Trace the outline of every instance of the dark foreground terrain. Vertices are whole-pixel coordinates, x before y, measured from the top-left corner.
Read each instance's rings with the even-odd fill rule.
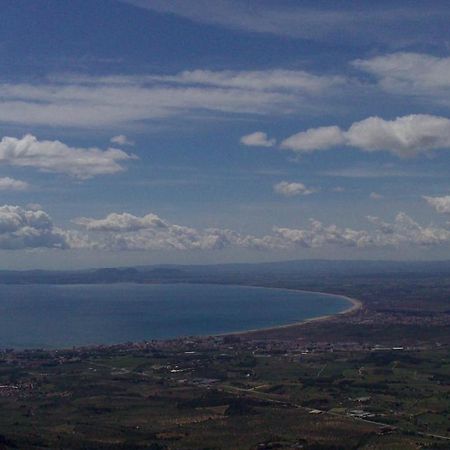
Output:
[[[361,300],[364,306],[353,313],[302,325],[226,337],[188,338],[173,341],[126,344],[105,348],[90,348],[61,351],[4,352],[0,354],[0,449],[351,449],[450,449],[450,275],[446,273],[414,273],[304,276],[282,272],[275,275],[255,274],[204,277],[207,282],[229,282],[317,290],[347,295]]]

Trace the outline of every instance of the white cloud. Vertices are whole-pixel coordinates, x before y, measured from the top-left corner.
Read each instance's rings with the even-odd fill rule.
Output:
[[[193,21],[254,33],[265,33],[311,40],[349,42],[353,44],[360,41],[397,43],[400,36],[409,41],[416,41],[422,42],[430,37],[431,30],[438,24],[444,29],[449,17],[448,8],[434,4],[432,9],[426,4],[421,7],[416,4],[412,7],[394,2],[390,5],[371,2],[369,7],[355,9],[342,3],[330,2],[328,6],[322,4],[314,8],[315,3],[305,4],[301,2],[244,2],[240,0],[192,0],[188,2],[184,0],[121,0],[127,3],[143,8],[163,13],[174,14]]]
[[[32,135],[26,135],[20,139],[12,137],[4,137],[0,142],[0,164],[23,167],[32,167],[43,171],[64,173],[81,179],[85,179],[100,175],[110,175],[124,170],[120,162],[136,158],[118,149],[110,148],[106,150],[95,148],[78,148],[70,147],[59,141],[40,141]]]
[[[425,226],[421,226],[410,217],[404,213],[401,212],[397,214],[393,223],[387,223],[376,217],[369,216],[368,220],[377,227],[376,237],[380,245],[398,246],[403,244],[425,246],[441,245],[450,243],[450,231],[444,228],[436,227],[432,225]]]
[[[68,241],[64,232],[54,226],[49,215],[41,210],[27,210],[18,206],[4,205],[0,207],[0,249],[9,249],[14,250],[18,249],[49,248],[55,248],[64,249],[69,247]]]
[[[121,134],[113,137],[110,140],[111,143],[119,145],[133,146],[135,145],[134,141],[130,140],[126,135]]]
[[[347,131],[343,131],[336,127],[322,127],[301,132],[286,139],[281,143],[281,147],[300,153],[329,149],[334,147],[343,146],[353,147],[366,152],[387,151],[399,157],[409,157],[439,149],[450,150],[450,120],[444,117],[422,114],[399,117],[393,120],[387,120],[377,117],[370,117],[364,120],[353,123]]]
[[[267,147],[271,147],[275,145],[276,141],[275,139],[269,139],[266,133],[262,132],[256,132],[243,136],[240,141],[243,145],[250,146]]]
[[[184,250],[205,250],[220,249],[234,245],[239,247],[258,248],[268,248],[271,244],[271,237],[259,238],[252,236],[245,236],[230,230],[209,228],[204,230],[198,230],[193,228],[169,223],[153,213],[140,217],[127,213],[111,213],[103,219],[79,218],[73,221],[87,230],[102,235],[98,245],[102,249],[136,251],[169,249]]]
[[[294,150],[297,152],[305,153],[327,149],[339,145],[345,145],[346,141],[343,133],[338,126],[328,126],[326,127],[322,127],[309,129],[303,132],[300,132],[284,140],[281,144],[281,148]]]
[[[368,248],[375,247],[398,247],[402,245],[431,246],[435,245],[450,244],[450,230],[433,226],[422,226],[404,213],[399,213],[391,224],[376,217],[368,216],[369,222],[375,227],[375,231],[361,230],[356,230],[349,228],[342,228],[335,225],[324,225],[316,220],[311,220],[309,228],[303,229],[275,228],[275,234],[281,237],[285,243],[289,242],[302,247],[312,248],[330,245],[344,247]]]
[[[295,182],[291,182],[283,181],[274,185],[274,191],[279,194],[287,197],[301,195],[310,195],[318,190],[307,188],[303,183]]]
[[[235,88],[244,90],[265,91],[279,91],[307,93],[320,93],[336,85],[341,85],[346,83],[346,78],[339,76],[322,76],[311,74],[307,72],[299,70],[291,70],[273,69],[271,70],[249,71],[233,71],[229,70],[221,71],[199,70],[189,71],[185,71],[175,76],[152,77],[152,79],[180,84],[189,84],[211,86],[226,88]]]
[[[82,217],[74,220],[74,223],[82,226],[90,231],[98,231],[127,232],[138,231],[144,229],[166,229],[169,225],[156,215],[151,213],[142,217],[138,217],[128,213],[111,213],[103,219],[94,219]]]
[[[346,135],[349,145],[367,151],[374,151],[387,150],[400,157],[414,156],[420,153],[425,153],[435,149],[450,149],[450,120],[443,117],[422,114],[420,115],[411,115],[397,118],[391,121],[387,121],[377,117],[371,117],[362,121],[354,123],[347,132]]]
[[[307,228],[274,227],[273,233],[261,236],[250,234],[244,234],[224,228],[211,228],[199,229],[170,223],[151,213],[140,217],[127,213],[111,213],[102,219],[84,218],[74,219],[75,223],[83,228],[85,232],[69,229],[62,229],[54,225],[49,215],[42,210],[26,209],[16,206],[5,205],[0,207],[0,248],[13,250],[46,248],[65,249],[94,249],[98,251],[144,251],[163,250],[196,251],[220,250],[228,248],[239,248],[263,251],[282,250],[295,250],[299,248],[314,248],[330,246],[339,247],[369,248],[380,247],[397,247],[403,245],[429,246],[450,244],[450,230],[431,225],[425,226],[420,225],[404,213],[399,213],[391,224],[377,217],[367,217],[375,230],[358,230],[333,224],[325,225],[317,220],[311,219]]]
[[[423,196],[424,199],[433,207],[434,207],[437,212],[446,214],[450,214],[450,195],[446,195],[448,196],[437,197]]]
[[[411,95],[431,97],[436,101],[450,103],[449,97],[450,91],[450,57],[438,57],[426,54],[410,53],[395,53],[364,60],[359,59],[353,62],[354,66],[376,77],[381,88],[391,93],[401,94],[411,96]]]
[[[409,178],[414,177],[418,178],[423,177],[430,177],[434,178],[436,174],[432,172],[421,171],[401,170],[397,169],[395,166],[389,165],[381,165],[379,166],[372,164],[350,166],[341,168],[325,170],[320,172],[320,175],[329,177],[346,178],[389,178],[393,177],[398,178],[405,177]]]
[[[0,191],[8,190],[19,191],[23,191],[28,189],[29,188],[29,184],[23,181],[15,179],[8,177],[2,177],[4,178],[0,178]]]
[[[125,213],[113,213],[102,219],[79,218],[73,221],[95,235],[95,241],[81,239],[83,235],[77,236],[77,247],[94,247],[101,250],[138,251],[165,250],[195,251],[218,250],[229,248],[240,248],[269,251],[274,250],[294,250],[298,248],[315,248],[328,246],[364,248],[387,247],[397,247],[403,245],[431,246],[435,245],[450,244],[450,230],[433,226],[421,226],[404,213],[399,213],[391,224],[376,217],[369,216],[368,219],[375,230],[357,230],[347,227],[340,227],[334,224],[326,225],[312,218],[307,228],[298,228],[274,227],[273,233],[262,236],[241,233],[227,229],[213,228],[199,229],[170,223],[151,213],[141,217]]]
[[[334,245],[346,247],[366,247],[375,245],[374,239],[367,231],[361,230],[355,230],[348,228],[341,228],[335,225],[326,226],[316,220],[310,219],[310,228],[304,229],[274,228],[275,234],[287,241],[299,246],[309,248],[322,247],[328,245]]]
[[[369,196],[371,199],[375,200],[379,200],[383,198],[384,198],[383,195],[380,194],[375,192],[371,192]]]
[[[71,75],[55,76],[37,84],[20,84],[6,83],[0,84],[0,122],[18,124],[91,128],[124,126],[131,123],[177,116],[189,117],[188,113],[205,114],[248,114],[261,115],[274,113],[285,114],[300,110],[316,110],[318,101],[346,81],[343,77],[314,75],[301,71],[269,70],[263,71],[215,71],[195,70],[172,75],[113,76],[97,77]]]

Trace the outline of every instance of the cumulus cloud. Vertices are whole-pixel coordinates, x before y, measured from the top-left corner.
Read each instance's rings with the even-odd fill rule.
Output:
[[[69,75],[51,77],[37,84],[23,83],[0,83],[0,122],[33,125],[80,127],[84,128],[122,126],[132,123],[178,116],[186,116],[190,112],[203,113],[264,115],[273,113],[284,114],[299,110],[315,109],[320,98],[332,92],[347,81],[342,77],[314,75],[303,71],[286,70],[238,71],[219,71],[195,70],[169,75],[105,76],[101,77]]]
[[[42,171],[63,173],[81,179],[87,179],[99,175],[109,175],[125,170],[120,163],[136,157],[121,150],[113,148],[102,150],[98,148],[80,148],[70,147],[59,141],[50,141],[46,140],[40,141],[35,137],[28,134],[21,138],[5,137],[0,141],[0,164],[22,167],[32,167]]]
[[[450,120],[444,117],[422,114],[399,117],[393,120],[387,120],[377,117],[370,117],[361,121],[353,123],[347,131],[341,130],[337,127],[322,127],[301,132],[286,139],[281,143],[281,147],[300,153],[329,149],[340,146],[353,147],[366,152],[387,151],[399,157],[409,157],[439,149],[450,150]]]
[[[8,190],[19,191],[23,191],[28,189],[29,188],[29,184],[23,181],[15,179],[8,177],[2,177],[4,178],[0,178],[0,191]]]
[[[18,250],[23,249],[94,249],[98,251],[150,251],[157,250],[206,251],[233,248],[249,249],[262,251],[289,250],[330,246],[343,247],[366,248],[408,245],[428,246],[450,244],[450,230],[430,225],[422,226],[404,213],[399,213],[392,222],[387,222],[377,217],[367,217],[374,229],[370,230],[341,227],[334,224],[327,225],[312,218],[306,228],[274,227],[272,233],[260,236],[245,234],[225,228],[210,228],[200,229],[171,223],[152,213],[140,217],[127,213],[112,213],[103,218],[97,219],[84,217],[73,220],[83,230],[63,229],[55,226],[50,216],[41,209],[22,208],[18,206],[4,205],[0,208],[0,249]]]
[[[301,195],[309,195],[317,191],[314,189],[307,188],[303,183],[282,181],[282,182],[278,183],[274,185],[274,191],[279,194],[287,197]]]
[[[258,131],[244,136],[239,140],[243,145],[250,146],[267,147],[271,147],[275,145],[276,141],[275,139],[269,139],[266,133]]]
[[[232,230],[216,228],[197,229],[171,223],[152,214],[141,217],[143,221],[139,227],[132,223],[135,219],[131,220],[128,227],[121,225],[96,228],[96,246],[101,249],[137,251],[174,249],[182,251],[197,250],[220,250],[232,247],[264,251],[281,250],[294,250],[298,248],[315,248],[328,246],[362,248],[399,247],[403,245],[430,246],[450,244],[450,230],[432,225],[421,225],[404,213],[399,212],[391,223],[376,217],[370,216],[366,217],[374,229],[355,229],[348,227],[340,227],[334,224],[327,225],[315,219],[310,219],[308,227],[298,228],[274,227],[272,233],[261,236],[240,233]],[[116,223],[121,224],[126,213],[114,215]],[[144,219],[149,216],[152,220]]]
[[[274,250],[294,250],[298,248],[315,248],[327,246],[362,248],[393,247],[404,245],[428,246],[446,244],[450,244],[450,230],[429,225],[425,226],[420,225],[404,213],[399,213],[392,222],[386,222],[377,217],[368,216],[368,220],[374,229],[355,229],[347,227],[340,227],[334,224],[326,225],[316,219],[311,219],[307,228],[297,228],[275,227],[272,233],[261,236],[240,233],[229,229],[215,228],[198,229],[169,222],[152,213],[140,217],[125,213],[113,213],[102,219],[82,218],[73,221],[95,236],[95,240],[85,241],[77,235],[77,245],[105,250],[132,251],[170,250],[191,251],[221,250],[230,247],[269,251]]]
[[[423,196],[424,199],[433,207],[434,207],[437,212],[446,214],[450,214],[450,195],[446,195],[448,196],[437,197]]]
[[[328,245],[363,248],[380,247],[397,247],[403,245],[429,246],[445,244],[450,244],[450,230],[429,225],[423,227],[404,213],[398,213],[393,222],[386,222],[377,217],[368,216],[369,222],[374,226],[375,230],[356,230],[349,228],[342,228],[335,225],[325,225],[316,220],[310,220],[309,228],[300,229],[282,228],[275,228],[274,232],[286,242],[291,242],[296,245],[309,248],[322,247]]]
[[[130,140],[126,135],[120,134],[122,135],[113,136],[110,140],[111,143],[124,146],[134,146],[134,141]]]
[[[75,219],[74,223],[81,226],[87,231],[95,232],[101,235],[99,246],[105,249],[134,251],[167,249],[186,250],[207,250],[220,249],[231,246],[251,248],[268,248],[272,245],[270,237],[259,238],[240,234],[231,230],[224,229],[210,228],[199,230],[189,227],[170,223],[151,213],[141,217],[126,213],[112,213],[102,219],[84,218]]]
[[[50,216],[42,210],[31,210],[24,209],[18,206],[4,205],[0,207],[0,249],[22,249],[45,248],[55,248],[64,249],[69,247],[67,237],[63,231],[54,226]]]
[[[421,114],[423,115],[411,115],[397,118],[391,121],[387,121],[377,117],[372,117],[353,124],[346,134],[349,144],[354,147],[359,148],[365,151],[372,151],[387,150],[396,155],[403,157],[412,156],[432,150],[437,149],[450,149],[450,120],[443,117]]]
[[[338,126],[329,126],[325,127],[313,128],[300,132],[286,139],[281,143],[281,147],[303,153],[313,152],[314,151],[327,149],[339,145],[345,145],[346,141],[343,131]]]
[[[445,244],[450,244],[450,231],[444,228],[437,227],[432,225],[423,226],[419,224],[406,214],[402,212],[399,212],[392,223],[385,222],[376,217],[369,216],[368,219],[372,224],[376,226],[376,239],[379,245],[383,245],[398,246],[404,244],[412,245],[429,246]]]
[[[424,54],[399,52],[398,53],[383,55],[368,59],[360,59],[353,62],[354,66],[376,77],[381,88],[391,93],[431,97],[440,102],[450,102],[448,96],[450,93],[450,57],[440,57]]]
[[[327,245],[336,245],[346,247],[366,247],[375,244],[374,240],[367,231],[361,230],[354,230],[350,228],[341,228],[335,225],[326,226],[319,221],[311,219],[309,228],[303,229],[279,228],[274,229],[275,234],[284,240],[293,244],[303,247],[311,248],[320,247]]]
[[[83,217],[74,220],[73,222],[84,227],[85,228],[90,231],[100,231],[127,232],[138,231],[144,229],[163,229],[168,227],[168,224],[156,215],[151,213],[144,216],[140,217],[127,213],[111,213],[103,219],[95,219]]]

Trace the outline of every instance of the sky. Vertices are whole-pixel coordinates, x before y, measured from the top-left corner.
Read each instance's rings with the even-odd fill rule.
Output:
[[[358,2],[267,0],[0,0],[0,269],[65,269],[169,263],[193,264],[318,258],[331,259],[390,259],[423,260],[450,259],[450,7],[448,1],[363,1]]]

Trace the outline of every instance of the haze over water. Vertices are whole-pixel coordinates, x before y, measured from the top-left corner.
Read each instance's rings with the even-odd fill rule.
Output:
[[[349,307],[349,302],[344,297],[280,289],[198,284],[166,284],[154,285],[132,284],[110,284],[106,285],[0,285],[0,348],[63,348],[93,344],[108,344],[156,339],[165,339],[183,336],[216,334],[289,324],[324,315],[339,313]]]

